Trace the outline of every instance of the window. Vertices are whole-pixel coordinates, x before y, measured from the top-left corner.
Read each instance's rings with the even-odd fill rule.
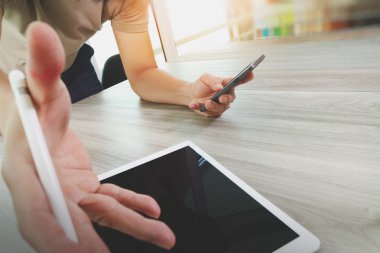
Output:
[[[206,55],[210,57],[220,56],[225,52],[238,50],[242,43],[268,39],[306,36],[355,27],[380,23],[380,2],[376,0],[193,0],[189,1],[167,0],[152,0],[152,6],[154,11],[166,58],[170,61],[174,60],[200,57]]]

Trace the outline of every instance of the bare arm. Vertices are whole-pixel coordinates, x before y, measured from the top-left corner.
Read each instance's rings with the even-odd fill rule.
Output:
[[[138,0],[132,1],[128,4],[122,5],[120,10],[115,5],[109,9],[115,8],[115,12],[120,11],[111,20],[114,34],[116,39],[125,71],[133,89],[142,99],[153,102],[162,103],[184,105],[204,116],[211,117],[220,115],[229,108],[230,104],[235,98],[234,90],[220,97],[218,103],[211,101],[210,98],[227,84],[230,79],[217,77],[207,74],[202,75],[199,79],[192,82],[187,82],[176,78],[163,71],[158,69],[154,56],[148,32],[144,30],[142,25],[149,21],[146,9],[149,1]],[[203,103],[208,111],[201,113],[199,110]],[[252,77],[242,82],[249,81]]]
[[[219,116],[228,108],[235,98],[234,90],[220,97],[218,104],[210,100],[211,96],[223,88],[230,80],[230,78],[222,78],[213,76],[209,74],[204,74],[197,80],[193,82],[188,82],[178,79],[159,69],[156,64],[148,32],[136,33],[130,33],[119,31],[114,29],[114,32],[125,70],[131,84],[132,88],[142,99],[153,102],[172,104],[185,105],[196,112],[204,116],[211,117]],[[198,110],[204,102],[207,111],[202,113]],[[242,83],[250,81],[253,77],[252,73],[247,79],[242,81]]]
[[[128,33],[113,30],[117,41],[123,64],[129,80],[134,91],[143,99],[153,102],[184,105],[188,105],[191,99],[192,90],[193,86],[182,80],[180,80],[157,68],[148,32],[136,33]]]

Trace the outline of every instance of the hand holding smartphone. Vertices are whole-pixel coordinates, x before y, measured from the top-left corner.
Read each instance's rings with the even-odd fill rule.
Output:
[[[237,85],[248,76],[250,72],[254,70],[264,59],[266,55],[261,55],[258,59],[251,63],[245,68],[227,84],[223,89],[212,96],[211,99],[213,101],[219,103],[219,97],[227,93],[234,87]],[[204,103],[199,111],[203,112],[207,111],[207,110]]]

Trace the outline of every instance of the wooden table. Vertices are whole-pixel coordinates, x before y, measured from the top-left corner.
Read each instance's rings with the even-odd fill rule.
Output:
[[[99,173],[109,170],[185,140],[191,140],[321,239],[321,252],[380,252],[380,29],[376,27],[366,29],[337,33],[319,38],[266,43],[262,42],[244,47],[241,57],[228,60],[180,62],[162,65],[163,68],[181,78],[192,80],[205,71],[226,77],[235,74],[253,58],[265,53],[267,58],[257,70],[255,79],[252,83],[240,87],[237,92],[238,98],[228,112],[218,119],[203,118],[183,107],[150,103],[142,101],[132,92],[127,82],[118,85],[74,105],[71,124],[86,146],[92,158],[94,170]],[[32,250],[19,237],[9,194],[1,182],[0,252],[27,252]],[[4,145],[0,136],[0,159]]]

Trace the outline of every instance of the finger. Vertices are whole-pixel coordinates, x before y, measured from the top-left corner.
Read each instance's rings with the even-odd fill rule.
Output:
[[[63,47],[57,34],[49,25],[41,22],[33,22],[28,26],[26,34],[27,34],[27,53],[28,51],[26,70],[27,78],[29,87],[35,102],[39,104],[47,103],[54,100],[62,95],[62,83],[59,81],[61,73],[64,67],[65,59]]]
[[[79,203],[80,205],[90,217],[94,221],[100,224],[120,231],[130,235],[140,240],[143,240],[149,242],[166,249],[169,249],[173,247],[175,242],[175,237],[173,233],[167,225],[160,221],[146,218],[130,209],[129,209],[122,205],[116,200],[109,196],[101,194],[90,194]]]
[[[213,112],[217,114],[220,114],[226,110],[226,105],[222,104],[215,103],[215,102],[211,100],[207,100],[209,101],[206,101],[205,106],[208,111]]]
[[[239,84],[247,83],[248,82],[252,80],[253,80],[254,76],[254,74],[252,70],[248,75],[247,77],[246,77],[242,80],[241,80]]]
[[[190,109],[195,110],[200,110],[200,109],[202,105],[203,104],[193,101],[191,101],[188,106]]]
[[[27,84],[37,109],[43,130],[48,143],[49,147],[53,148],[53,144],[57,143],[61,138],[68,125],[70,112],[70,98],[67,89],[60,79],[60,75],[64,66],[65,58],[63,48],[59,38],[55,31],[47,24],[40,22],[32,22],[27,29],[27,55],[26,72]]]
[[[209,74],[205,74],[201,76],[200,80],[209,87],[212,91],[217,92],[223,89],[223,84],[222,86],[223,80],[223,79]]]
[[[68,201],[68,207],[70,211],[71,216],[73,220],[74,226],[77,233],[80,245],[84,248],[89,252],[109,252],[107,247],[99,236],[94,229],[91,221],[84,211],[76,204],[72,201]]]
[[[252,80],[253,80],[254,76],[254,74],[252,70],[248,75],[237,84],[234,88],[235,88],[240,85],[248,82]],[[224,79],[223,80],[222,85],[225,86],[231,82],[232,80],[232,78],[226,78]]]
[[[160,216],[160,208],[156,201],[151,197],[147,195],[139,194],[112,184],[101,184],[96,193],[107,195],[116,199],[117,201],[131,209],[136,211],[141,212],[152,217],[157,218]]]
[[[231,82],[233,78],[224,78],[222,82],[222,85],[225,86]]]
[[[210,111],[203,112],[197,111],[199,112],[195,111],[205,117],[210,118],[215,118],[221,116],[223,112],[219,113]],[[227,109],[230,107],[225,108]]]
[[[208,118],[213,118],[218,117],[223,113],[212,112],[214,111],[208,111],[202,112],[199,110],[197,110],[193,111],[200,115]],[[230,106],[226,107],[226,109],[230,108],[228,107]]]
[[[220,96],[219,101],[219,103],[227,105],[231,103],[235,100],[235,95],[233,91],[232,90],[231,94],[227,94]]]

